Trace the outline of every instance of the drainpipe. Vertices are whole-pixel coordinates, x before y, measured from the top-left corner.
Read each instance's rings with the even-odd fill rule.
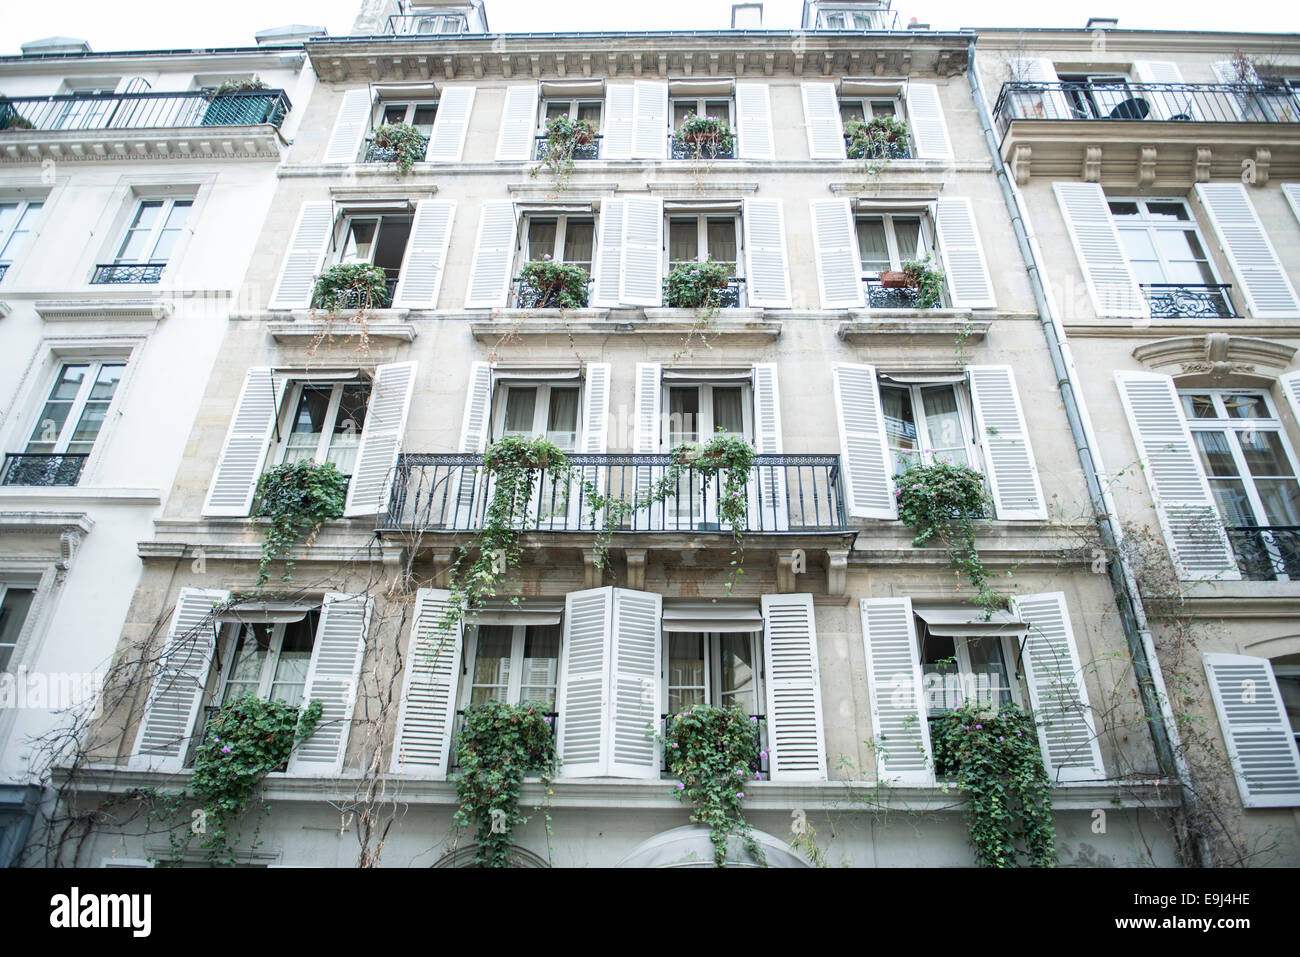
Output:
[[[977,36],[969,39],[967,67],[969,82],[985,140],[1026,268],[1077,453],[1086,481],[1091,505],[1105,548],[1118,559],[1107,564],[1109,577],[1135,671],[1140,697],[1160,765],[1164,773],[1176,776],[1185,810],[1195,811],[1196,801],[1190,782],[1190,774],[1163,679],[1136,578],[1123,549],[1123,535],[1090,419],[1074,385],[1078,375],[1063,326],[1046,289],[1046,281],[1039,264],[1043,258],[1036,239],[1030,232],[1023,199],[1002,158],[975,65]],[[1214,863],[1208,840],[1199,835],[1194,842],[1202,867]],[[1183,833],[1185,847],[1190,835]]]

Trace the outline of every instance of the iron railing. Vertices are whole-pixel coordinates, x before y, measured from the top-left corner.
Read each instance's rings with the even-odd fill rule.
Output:
[[[766,715],[759,714],[749,716],[757,719],[759,730],[759,738],[758,745],[749,762],[749,772],[748,779],[754,779],[754,775],[759,774],[763,780],[770,779],[770,764],[768,754],[768,732],[766,720]],[[667,714],[660,714],[660,732],[663,737],[667,736],[669,720],[674,716]],[[670,774],[667,751],[666,747],[662,758],[661,773]]]
[[[551,287],[539,287],[525,277],[520,276],[513,279],[514,291],[513,301],[516,308],[532,309],[545,308],[560,308],[557,298],[561,290]],[[583,289],[588,291],[591,283],[590,271],[591,263],[571,263],[586,268],[588,277]],[[587,294],[584,290],[581,304],[571,308],[584,308],[587,304]]]
[[[1257,581],[1284,580],[1300,580],[1300,526],[1230,526],[1225,529],[1233,548],[1239,570],[1244,579]]]
[[[193,733],[190,738],[183,764],[183,768],[193,768],[198,748],[204,739],[207,727],[220,710],[221,705],[207,705],[202,708]]]
[[[43,454],[13,453],[6,454],[0,474],[0,486],[77,486],[89,454],[81,453]]]
[[[459,767],[457,754],[460,734],[463,727],[465,710],[457,710],[455,718],[451,739],[450,751],[448,757],[448,769],[454,769]],[[543,716],[549,719],[553,742],[558,743],[559,712],[546,712]],[[537,773],[553,773],[554,768],[534,767],[527,770]]]
[[[0,281],[2,281],[6,274],[9,267],[9,263],[0,263]]]
[[[718,288],[715,292],[713,306],[719,308],[739,308],[743,303],[743,294],[745,281],[744,277],[730,276],[725,287]],[[684,266],[688,267],[695,264],[690,261],[670,263],[670,270]],[[667,278],[663,283],[664,304],[669,304],[668,285]]]
[[[874,140],[865,142],[859,141],[855,143],[849,135],[845,134],[846,154],[849,159],[910,159],[914,157],[909,141],[905,138],[901,137],[892,141]]]
[[[468,32],[468,21],[464,14],[425,14],[421,15],[407,14],[405,15],[390,15],[387,19],[387,33],[391,35],[454,36]],[[448,30],[443,27],[454,24],[457,30]]]
[[[9,130],[38,130],[42,131],[250,126],[268,124],[279,127],[292,106],[284,90],[268,89],[224,92],[207,91],[53,95],[44,97],[11,97],[0,99],[0,133]]]
[[[375,144],[373,135],[365,139],[364,163],[397,163],[399,159],[398,152],[395,147],[380,146]],[[420,137],[419,157],[423,157],[427,151],[429,137]]]
[[[1230,296],[1231,285],[1223,284],[1142,284],[1141,288],[1149,307],[1152,318],[1236,318],[1237,314]]]
[[[733,133],[731,145],[724,146],[718,142],[689,142],[674,133],[669,135],[669,155],[671,159],[697,159],[710,160],[735,158],[735,137]]]
[[[916,286],[900,287],[884,287],[878,277],[863,277],[866,288],[866,300],[868,308],[892,309],[942,308],[942,302],[922,306],[918,300],[919,290]]]
[[[158,284],[167,265],[165,261],[155,263],[117,263],[96,265],[90,284]]]
[[[510,514],[506,521],[523,531],[645,533],[668,532],[713,533],[733,531],[719,515],[719,478],[707,480],[693,468],[683,468],[677,488],[663,500],[618,516],[613,509],[598,510],[593,519],[588,486],[605,498],[630,503],[647,502],[652,484],[666,475],[674,460],[670,454],[574,454],[567,455],[573,474],[570,481],[539,480],[536,472],[530,474],[530,489],[524,514]],[[379,530],[416,534],[428,531],[471,532],[484,527],[493,488],[478,453],[404,454],[398,459],[388,511],[380,517]],[[848,525],[839,455],[757,455],[752,469],[742,530],[746,533],[818,533],[847,531]]]
[[[311,302],[311,308],[340,310],[355,309],[386,308],[390,307],[400,277],[390,277],[385,280],[386,292],[381,298],[372,297],[367,291],[358,289],[336,290],[330,294],[328,302],[323,294],[314,291]]]
[[[603,134],[595,134],[592,142],[584,144],[573,143],[570,156],[574,160],[593,160],[599,158]],[[534,160],[545,160],[549,141],[549,135],[538,135],[535,137]]]

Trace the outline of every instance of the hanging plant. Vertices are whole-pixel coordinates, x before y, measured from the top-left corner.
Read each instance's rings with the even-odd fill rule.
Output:
[[[930,255],[928,253],[922,260],[909,260],[903,263],[903,272],[908,286],[916,289],[914,300],[915,308],[922,309],[934,308],[942,305],[945,292],[944,274],[931,265]]]
[[[546,122],[546,135],[540,146],[540,165],[530,170],[530,175],[536,177],[544,170],[549,172],[557,190],[565,190],[575,169],[574,156],[580,151],[594,158],[594,147],[597,141],[598,133],[596,126],[588,120],[572,120],[566,115],[552,118]]]
[[[312,540],[324,522],[341,517],[344,510],[348,480],[332,463],[318,463],[310,459],[278,466],[262,474],[258,480],[253,517],[271,519],[266,528],[256,584],[259,594],[269,579],[269,567],[300,543]],[[286,584],[290,582],[294,563],[287,559],[280,580]]]
[[[386,123],[377,128],[373,135],[371,149],[367,158],[376,161],[386,161],[396,164],[400,175],[408,174],[416,163],[424,160],[429,139],[413,126],[403,123]]]
[[[723,293],[728,289],[735,267],[731,264],[715,262],[708,257],[694,262],[680,263],[672,267],[664,283],[664,301],[669,308],[717,309],[721,306]]]
[[[390,302],[387,274],[383,268],[367,263],[347,263],[330,266],[315,279],[312,302],[313,308],[326,309],[332,313],[346,309],[368,310],[374,308],[385,308]]]
[[[582,266],[554,261],[548,255],[539,261],[530,261],[521,269],[518,290],[518,305],[523,308],[585,308],[588,304],[588,289],[591,275]]]
[[[233,79],[224,81],[212,91],[217,96],[233,93],[266,90],[268,86],[259,77],[255,76],[250,79]]]
[[[893,117],[874,117],[869,120],[851,120],[844,124],[844,132],[847,142],[847,154],[850,159],[887,160],[911,157],[908,143],[909,127],[905,122]]]
[[[697,158],[716,158],[720,156],[729,156],[734,147],[735,135],[732,127],[719,118],[691,113],[686,116],[674,137],[675,142],[689,154]]]

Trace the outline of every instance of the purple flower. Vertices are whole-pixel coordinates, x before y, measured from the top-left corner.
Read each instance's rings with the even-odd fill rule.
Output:
[[[683,790],[685,789],[685,785],[679,782],[677,786],[678,790]]]
[[[679,745],[676,741],[672,743],[672,748],[675,749],[679,749]]]
[[[1005,739],[1005,737],[1003,736],[999,736],[998,740],[1000,741],[1004,741]]]
[[[761,772],[757,771],[755,773],[755,780],[761,780]]]
[[[751,716],[749,720],[750,720],[750,723],[757,724],[758,720],[756,716]]]
[[[767,751],[765,749],[760,751],[760,759],[766,760],[769,756]]]
[[[232,748],[228,745],[222,746],[221,752],[224,754],[228,754],[232,752]]]
[[[1023,733],[1021,732],[1017,732],[1017,737],[1022,737],[1023,735]]]
[[[544,721],[549,724],[552,722],[552,718],[549,716],[543,716]]]
[[[978,724],[974,727],[978,730],[982,730],[983,727],[982,724]]]
[[[745,796],[744,792],[738,792],[737,795],[738,798],[744,798]]]

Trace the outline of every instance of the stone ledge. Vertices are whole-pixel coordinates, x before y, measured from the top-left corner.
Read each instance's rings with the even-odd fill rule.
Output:
[[[992,321],[987,319],[973,320],[970,313],[961,314],[965,318],[955,318],[943,315],[923,318],[919,316],[912,318],[913,313],[926,314],[928,310],[908,311],[907,318],[899,318],[897,313],[872,313],[867,319],[855,318],[841,323],[837,330],[837,337],[846,342],[855,343],[869,342],[884,338],[955,340],[964,333],[967,341],[978,342],[985,338],[992,325]],[[854,316],[864,315],[859,313],[850,313]]]
[[[290,321],[272,321],[267,323],[267,331],[274,340],[281,343],[300,343],[304,340],[328,339],[360,336],[362,332],[360,323],[344,319],[330,321],[316,321],[301,319],[295,319]],[[391,339],[411,343],[416,336],[416,327],[411,323],[388,321],[378,321],[373,323],[367,322],[365,328],[366,337],[370,339]]]

